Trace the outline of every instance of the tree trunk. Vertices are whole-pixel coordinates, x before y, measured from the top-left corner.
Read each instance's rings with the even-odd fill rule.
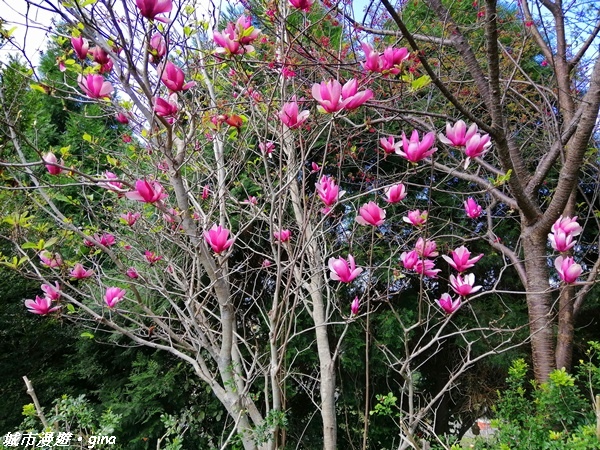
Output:
[[[553,316],[551,305],[552,299],[549,283],[549,273],[547,265],[546,244],[547,236],[537,230],[534,232],[526,227],[522,234],[524,258],[527,278],[526,295],[529,317],[529,322],[533,363],[536,382],[544,382],[548,380],[549,375],[556,367],[554,347]]]

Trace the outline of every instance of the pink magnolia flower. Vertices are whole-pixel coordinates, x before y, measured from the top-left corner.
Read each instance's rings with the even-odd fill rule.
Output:
[[[67,66],[66,68],[64,57],[57,57],[56,60],[58,67],[60,72],[64,72],[67,70]]]
[[[62,168],[57,166],[56,164],[63,164],[62,160],[59,162],[57,158],[53,152],[49,152],[42,156],[46,168],[48,172],[52,175],[57,175],[62,172]]]
[[[319,172],[321,169],[317,163],[313,162],[311,164],[311,172],[314,173]]]
[[[78,263],[77,263],[70,272],[70,276],[75,279],[84,279],[92,276],[94,272],[90,269],[91,270],[86,270],[84,266],[82,264]]]
[[[216,53],[223,53],[229,56],[255,51],[253,46],[243,46],[237,39],[234,29],[233,24],[229,23],[226,29],[221,32],[217,31],[213,31],[213,38],[217,46]]]
[[[426,223],[428,216],[428,211],[421,212],[418,208],[417,210],[409,211],[406,216],[402,217],[403,221],[417,227],[424,225]]]
[[[565,252],[573,248],[576,242],[573,237],[573,235],[569,233],[565,233],[562,229],[557,229],[556,232],[548,234],[551,245],[553,249],[559,252]]]
[[[314,84],[312,88],[312,94],[325,112],[332,113],[345,109],[350,110],[357,108],[374,96],[370,89],[358,92],[358,85],[356,79],[351,79],[342,86],[337,80],[324,81],[319,84]]]
[[[135,185],[136,189],[125,194],[126,197],[132,200],[148,203],[154,203],[160,201],[168,196],[161,184],[157,181],[150,182],[144,179],[141,179],[136,181]]]
[[[94,236],[95,238],[99,243],[100,244],[105,246],[108,247],[112,246],[116,244],[116,241],[115,236],[109,233],[105,233],[100,236],[96,235]]]
[[[478,133],[478,126],[474,123],[470,126],[468,130],[464,121],[458,120],[452,127],[449,122],[446,125],[446,131],[445,135],[441,133],[438,134],[438,138],[442,143],[456,147],[464,147],[469,139]]]
[[[406,189],[404,184],[399,183],[390,187],[385,190],[385,201],[389,203],[397,203],[401,201],[405,198],[407,194]]]
[[[573,257],[568,257],[558,256],[555,261],[555,267],[558,273],[561,280],[568,284],[575,283],[582,272],[582,266],[575,263]]]
[[[572,218],[568,217],[563,217],[562,214],[552,226],[550,230],[554,233],[560,230],[567,234],[574,236],[576,236],[580,234],[583,228],[578,224],[577,219],[577,215]]]
[[[205,200],[209,198],[210,193],[210,189],[209,185],[205,185],[202,190],[202,194],[201,196],[203,200]]]
[[[27,299],[24,303],[30,313],[41,315],[46,315],[61,308],[58,306],[52,307],[52,299],[47,297],[43,297],[36,296],[35,300]]]
[[[353,315],[357,315],[359,311],[360,307],[360,301],[357,295],[353,301],[352,301],[350,309],[351,309],[351,314]]]
[[[148,46],[148,50],[150,57],[150,63],[158,64],[165,55],[167,49],[166,42],[162,34],[157,32],[153,34],[149,42]]]
[[[370,202],[359,208],[359,214],[356,218],[356,222],[357,222],[361,225],[368,225],[379,226],[383,224],[387,213],[374,202]]]
[[[425,240],[421,237],[417,241],[415,245],[415,250],[420,257],[423,258],[434,257],[438,256],[437,247],[435,241]]]
[[[372,98],[374,94],[371,89],[367,89],[363,91],[358,91],[358,83],[356,79],[351,79],[342,86],[342,90],[341,92],[343,100],[342,104],[342,108],[348,110],[352,110],[356,109]]]
[[[310,113],[307,109],[299,113],[299,108],[298,104],[296,100],[296,95],[292,96],[292,97],[290,102],[284,104],[281,110],[278,115],[283,124],[285,124],[288,128],[293,129],[299,128],[306,120],[309,117]]]
[[[55,268],[60,267],[63,263],[61,255],[57,253],[53,254],[47,251],[43,251],[39,256],[42,264],[49,268]]]
[[[425,276],[433,278],[437,277],[437,275],[442,269],[435,269],[435,265],[434,261],[427,259],[419,259],[415,264],[414,268],[415,272]]]
[[[123,214],[122,215],[121,213],[120,218],[123,222],[125,224],[129,226],[133,226],[141,216],[141,214],[136,212],[137,213],[128,212]]]
[[[231,22],[228,23],[226,28],[221,32],[217,31],[213,31],[213,38],[218,47],[216,53],[224,53],[228,56],[253,52],[255,48],[250,44],[260,35],[260,30],[253,27],[251,17],[242,15],[238,19],[235,24]]]
[[[96,234],[94,235],[94,239],[101,245],[108,247],[112,246],[116,244],[116,241],[115,236],[109,233],[105,233],[101,235]]]
[[[162,69],[161,80],[165,85],[172,93],[187,90],[196,85],[197,84],[193,81],[185,83],[185,76],[181,68],[177,66],[170,61],[167,61],[166,65]]]
[[[432,155],[438,148],[433,147],[435,139],[435,134],[431,132],[425,134],[422,140],[419,140],[419,134],[417,130],[413,130],[409,141],[404,133],[402,135],[402,146],[403,150],[396,150],[396,153],[414,164]]]
[[[209,231],[204,233],[205,239],[215,253],[219,254],[228,249],[233,243],[235,239],[228,239],[230,231],[222,227],[215,224]]]
[[[71,37],[71,43],[75,52],[77,56],[80,60],[85,60],[87,57],[89,46],[88,41],[81,36],[79,37]]]
[[[257,205],[258,201],[257,197],[253,196],[249,196],[247,199],[247,200],[241,202],[242,204],[253,205]]]
[[[444,311],[445,313],[449,314],[453,313],[459,309],[461,305],[461,300],[459,296],[455,301],[448,293],[444,293],[437,301],[439,305]]]
[[[158,14],[162,14],[171,12],[172,8],[172,0],[136,0],[136,4],[139,9],[142,16],[150,20],[157,20],[165,22],[166,20],[165,18],[157,17]]]
[[[78,83],[80,87],[87,96],[95,99],[108,98],[113,91],[113,87],[111,83],[104,80],[103,76],[98,74],[90,74],[86,76],[79,75],[78,79]]]
[[[339,200],[339,198],[345,194],[345,191],[340,191],[339,187],[331,177],[325,175],[321,179],[319,183],[315,183],[316,190],[319,197],[323,202],[327,206],[322,211],[325,215],[330,211],[332,206]]]
[[[383,69],[383,64],[380,56],[378,52],[374,51],[373,47],[366,43],[361,43],[362,49],[365,55],[365,60],[362,64],[364,68],[368,71],[375,72],[381,72]]]
[[[137,271],[134,267],[130,267],[126,270],[126,274],[129,278],[134,279],[140,278],[139,277],[139,275]]]
[[[105,50],[100,47],[96,46],[91,49],[90,52],[95,62],[101,65],[102,66],[110,65],[111,69],[113,64],[108,54]]]
[[[272,264],[272,263],[269,259],[265,259],[262,264],[263,269],[264,268],[267,268],[271,266]]]
[[[314,0],[288,0],[290,5],[295,8],[305,12],[309,12],[314,2]]]
[[[46,297],[54,301],[58,300],[60,298],[61,294],[60,286],[58,282],[55,282],[54,286],[50,284],[42,284],[41,287],[42,291],[45,293],[45,297]]]
[[[418,253],[414,250],[413,250],[409,252],[403,252],[400,256],[401,261],[405,269],[410,270],[414,270],[415,267],[420,258]]]
[[[467,269],[473,267],[475,263],[479,261],[484,255],[482,254],[470,259],[469,258],[471,254],[465,246],[461,246],[451,252],[452,258],[445,255],[441,255],[448,263],[452,267],[459,272],[463,272]]]
[[[403,62],[407,60],[411,56],[407,48],[403,47],[399,48],[389,47],[384,50],[382,57],[383,72],[395,75],[399,74],[401,71]]]
[[[475,280],[475,274],[469,274],[461,276],[460,274],[455,277],[454,275],[450,275],[450,284],[453,290],[460,296],[467,296],[476,292],[480,290],[483,286],[474,286]]]
[[[129,123],[129,119],[128,115],[122,112],[118,112],[115,117],[118,122],[125,125]]]
[[[235,24],[237,39],[242,45],[246,45],[250,44],[257,39],[261,32],[261,30],[255,28],[252,24],[252,17],[250,16],[241,15],[237,20]]]
[[[126,289],[121,289],[117,287],[109,287],[106,291],[104,299],[109,308],[115,307],[118,302],[122,301],[126,293]]]
[[[105,171],[104,175],[107,181],[98,182],[99,186],[100,186],[113,191],[118,192],[123,191],[123,184],[117,180],[120,178],[116,174],[110,171]]]
[[[357,268],[354,260],[353,256],[349,254],[347,260],[342,257],[338,258],[330,258],[328,262],[328,266],[331,271],[330,275],[330,279],[348,283],[355,279],[363,270],[362,268]]]
[[[484,154],[491,148],[492,144],[489,134],[479,135],[481,134],[477,133],[469,138],[465,146],[465,153],[468,159],[480,157]],[[464,167],[468,167],[468,160]]]
[[[269,141],[267,142],[260,142],[258,145],[260,150],[271,159],[273,151],[275,149],[275,145],[273,142]]]
[[[469,218],[474,219],[478,218],[481,215],[482,211],[482,207],[479,205],[477,203],[472,197],[469,197],[464,203],[465,212]]]
[[[273,235],[276,240],[282,242],[288,242],[291,236],[291,231],[287,229],[281,229],[283,230],[273,232]]]
[[[393,136],[389,136],[386,138],[384,137],[380,139],[380,145],[381,147],[384,151],[386,155],[389,154],[396,153],[399,151],[402,144],[400,142],[396,143],[394,138]]]
[[[159,261],[164,257],[160,256],[153,252],[148,250],[144,251],[144,256],[147,262],[151,265],[152,265]]]
[[[168,119],[168,123],[173,123],[179,109],[176,94],[171,94],[166,100],[160,97],[155,97],[154,109],[155,113],[159,116]]]

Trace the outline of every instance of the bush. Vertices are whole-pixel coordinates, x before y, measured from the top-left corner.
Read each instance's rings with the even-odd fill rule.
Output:
[[[514,361],[510,369],[507,381],[508,389],[499,395],[499,400],[495,409],[496,416],[491,425],[497,430],[493,438],[486,440],[479,438],[474,445],[476,449],[495,449],[506,450],[513,449],[526,450],[555,449],[559,450],[600,449],[600,441],[595,433],[596,419],[594,404],[595,395],[600,387],[600,368],[597,363],[597,357],[600,352],[600,342],[589,342],[590,348],[586,353],[588,362],[581,360],[575,375],[568,374],[564,368],[552,372],[547,382],[540,384],[528,382],[526,376],[529,366],[521,359]]]

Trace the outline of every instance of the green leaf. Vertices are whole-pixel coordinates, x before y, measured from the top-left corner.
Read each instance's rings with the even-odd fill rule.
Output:
[[[5,32],[4,36],[7,37],[11,37],[13,34],[17,29],[17,27],[16,26],[12,27],[12,28]]]
[[[92,333],[88,332],[84,332],[79,336],[90,339],[94,339],[94,335]],[[71,304],[70,306],[72,306]]]
[[[92,136],[87,133],[84,133],[82,137],[83,140],[91,143],[92,141]]]
[[[23,406],[22,415],[23,415],[27,417],[35,417],[37,414],[35,407],[33,403],[30,403]]]
[[[424,75],[420,77],[411,82],[411,87],[413,91],[416,91],[425,87],[431,83],[431,79],[428,75]]]
[[[40,92],[44,94],[47,94],[46,89],[44,89],[41,85],[35,84],[30,84],[30,88],[36,91]]]
[[[71,314],[75,313],[75,308],[72,304],[68,303],[70,304],[67,304],[67,310],[69,314]]]
[[[56,238],[51,238],[44,244],[43,245],[43,249],[46,249],[52,246],[56,243],[58,239]]]
[[[510,178],[512,174],[512,169],[509,169],[505,175],[499,175],[496,179],[492,181],[492,184],[496,187],[498,187],[509,181]]]

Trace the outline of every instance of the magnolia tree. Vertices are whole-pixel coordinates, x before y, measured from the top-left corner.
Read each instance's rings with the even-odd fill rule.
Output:
[[[507,297],[526,299],[529,319],[526,323],[537,380],[543,381],[555,367],[570,366],[574,320],[599,271],[593,191],[581,181],[597,175],[596,153],[589,149],[600,103],[600,68],[593,44],[599,27],[593,27],[576,49],[568,43],[569,17],[558,2],[497,7],[495,1],[452,8],[434,0],[396,9],[385,0],[370,5],[362,23],[343,3],[299,1],[243,5],[247,11],[226,20],[190,1],[151,0],[44,2],[37,6],[56,15],[60,24],[54,37],[63,83],[50,85],[34,80],[23,87],[98,106],[124,132],[125,150],[104,146],[101,136],[83,135],[95,153],[77,158],[66,148],[40,148],[33,133],[23,133],[15,94],[2,91],[4,140],[13,153],[3,162],[5,188],[24,193],[22,208],[6,222],[4,237],[12,242],[15,254],[3,256],[3,264],[41,281],[39,296],[24,301],[30,313],[79,321],[100,341],[118,333],[135,344],[168,351],[190,365],[220,401],[230,420],[220,446],[236,440],[246,448],[278,448],[299,443],[314,414],[303,416],[294,430],[288,425],[299,414],[290,399],[299,392],[312,402],[321,419],[323,447],[332,450],[341,442],[339,400],[348,336],[362,336],[365,371],[355,423],[344,422],[345,440],[367,448],[371,413],[387,413],[399,430],[386,446],[421,448],[417,436],[435,437],[435,413],[466,371],[482,358],[523,344],[518,323],[503,322]],[[387,361],[396,396],[388,412],[372,403],[369,359]],[[456,357],[445,360],[435,389],[423,389],[423,367],[447,350],[450,341]],[[393,338],[378,335],[381,317],[392,322]]]

